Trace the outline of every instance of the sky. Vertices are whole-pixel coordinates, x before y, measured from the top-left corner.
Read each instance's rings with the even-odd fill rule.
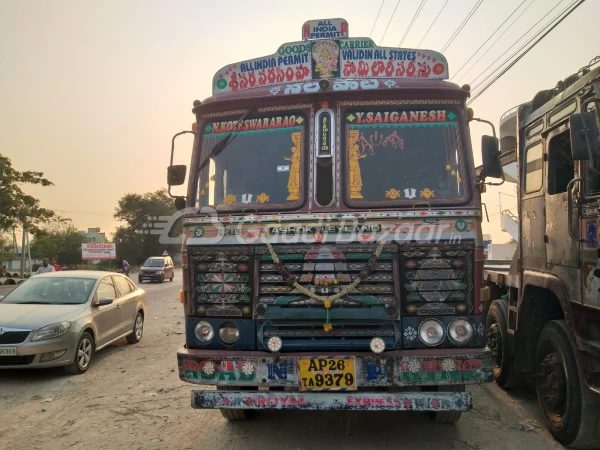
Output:
[[[166,186],[166,168],[169,162],[171,137],[177,132],[190,129],[194,118],[191,112],[193,100],[210,97],[213,74],[227,64],[274,53],[282,43],[301,40],[301,27],[305,20],[338,17],[348,20],[351,37],[371,36],[378,45],[397,47],[422,0],[385,0],[376,23],[381,0],[360,1],[344,0],[290,2],[264,0],[217,2],[204,1],[106,0],[99,2],[23,0],[0,2],[0,152],[11,159],[16,169],[42,171],[56,186],[48,188],[26,187],[27,192],[40,198],[42,205],[72,219],[77,228],[99,227],[111,233],[117,225],[112,215],[119,199],[126,193],[153,191]],[[588,0],[471,105],[477,116],[498,124],[501,115],[513,106],[531,99],[539,90],[551,88],[599,54],[600,30],[596,23],[600,13],[600,0]],[[452,81],[469,84],[556,4],[560,6],[526,36],[530,36],[573,0],[485,0],[445,52],[451,77],[518,6],[522,5],[504,27],[525,11],[499,41],[470,70],[471,66],[505,28],[501,29]],[[419,48],[441,50],[478,0],[450,0]],[[490,188],[484,198],[490,217],[483,227],[498,243],[510,239],[500,228],[500,209],[515,208],[514,187]],[[428,0],[404,41],[404,48],[416,47],[446,0]],[[184,136],[177,141],[175,164],[189,164],[192,140]],[[471,131],[476,164],[480,162],[480,136],[491,132],[487,125],[471,123]]]

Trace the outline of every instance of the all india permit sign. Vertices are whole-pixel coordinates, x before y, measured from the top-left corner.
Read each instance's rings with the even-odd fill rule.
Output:
[[[116,244],[112,243],[82,243],[82,260],[107,260],[116,259]]]

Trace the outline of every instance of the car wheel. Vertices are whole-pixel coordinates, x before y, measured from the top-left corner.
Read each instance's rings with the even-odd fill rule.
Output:
[[[138,277],[138,284],[142,284],[143,283],[143,279],[140,277]]]
[[[174,274],[175,273],[171,274],[170,281],[173,282],[174,278]]]
[[[160,281],[159,279],[160,283],[164,283],[165,279],[164,272],[161,276]]]
[[[133,332],[126,337],[128,344],[134,344],[138,343],[141,339],[143,334],[144,320],[142,312],[138,312],[133,327]]]
[[[81,336],[78,342],[73,362],[65,368],[68,374],[81,374],[86,372],[90,365],[94,352],[94,344],[92,336],[88,332],[84,332]]]

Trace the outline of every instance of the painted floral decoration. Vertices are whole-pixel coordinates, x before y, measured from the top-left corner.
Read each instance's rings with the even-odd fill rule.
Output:
[[[415,339],[417,335],[417,333],[415,329],[409,326],[409,327],[406,328],[404,332],[404,336],[406,339],[411,341]]]
[[[233,194],[228,194],[224,199],[224,203],[230,205],[236,202],[237,200],[236,196],[232,195]]]
[[[254,364],[253,364],[250,362],[246,362],[242,365],[241,369],[244,374],[244,375],[249,376],[253,374],[255,370]]]
[[[263,192],[257,196],[257,200],[261,203],[269,202],[270,198],[270,196]]]
[[[206,375],[213,375],[215,372],[215,364],[211,362],[206,362],[203,367],[202,370]]]
[[[435,197],[435,192],[427,187],[420,192],[420,197],[428,199],[431,198]]]
[[[447,358],[449,359],[444,359],[442,362],[442,370],[447,372],[451,372],[456,370],[456,362],[452,359],[451,359]]]
[[[408,371],[412,373],[417,373],[421,371],[421,363],[419,360],[413,359],[409,361],[407,365]]]
[[[400,191],[396,189],[393,188],[386,191],[386,197],[391,199],[395,199],[400,197],[401,195]]]

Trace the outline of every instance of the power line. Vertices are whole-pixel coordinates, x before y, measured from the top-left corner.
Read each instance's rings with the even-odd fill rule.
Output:
[[[458,28],[453,34],[448,41],[444,46],[441,51],[442,53],[451,45],[454,40],[462,30],[467,23],[477,10],[484,0],[479,0],[478,2],[473,8]]]
[[[490,87],[492,85],[509,70],[532,49],[551,32],[555,28],[571,14],[571,13],[585,2],[585,0],[581,0],[576,4],[565,14],[548,30],[537,40],[510,64],[489,83],[472,97],[469,103],[471,103]]]
[[[472,80],[471,84],[473,84],[480,78],[499,60],[507,53],[516,46],[516,44],[520,41],[532,30],[540,23],[553,11],[565,0],[559,0],[559,2],[549,11],[537,22],[528,30],[516,41],[508,48],[493,62],[485,69],[473,80]]]
[[[400,3],[401,0],[398,0],[397,4],[394,10],[392,15],[389,20],[383,35],[381,39],[380,44],[381,45],[386,34],[390,24]]]
[[[488,48],[463,75],[456,83],[459,84],[460,82],[478,63],[495,45],[518,20],[533,4],[537,0],[533,0],[530,4],[526,6],[526,8],[519,13],[519,14],[509,25],[496,39]]]
[[[504,21],[472,55],[459,69],[454,76],[457,76],[460,72],[472,59],[487,43],[506,23],[521,7],[525,3],[529,0],[523,0],[513,11]]]
[[[370,37],[371,37],[374,30],[379,17],[385,0],[382,0],[382,2],[379,10],[377,15],[371,32],[369,36]]]
[[[401,46],[416,20],[427,1],[428,0],[422,0],[420,5],[419,6],[404,35],[398,46],[399,47]]]
[[[439,12],[430,26],[427,30],[425,34],[417,46],[417,48],[419,48],[421,44],[432,28],[441,14],[448,2],[448,0],[446,0],[446,1]]]

